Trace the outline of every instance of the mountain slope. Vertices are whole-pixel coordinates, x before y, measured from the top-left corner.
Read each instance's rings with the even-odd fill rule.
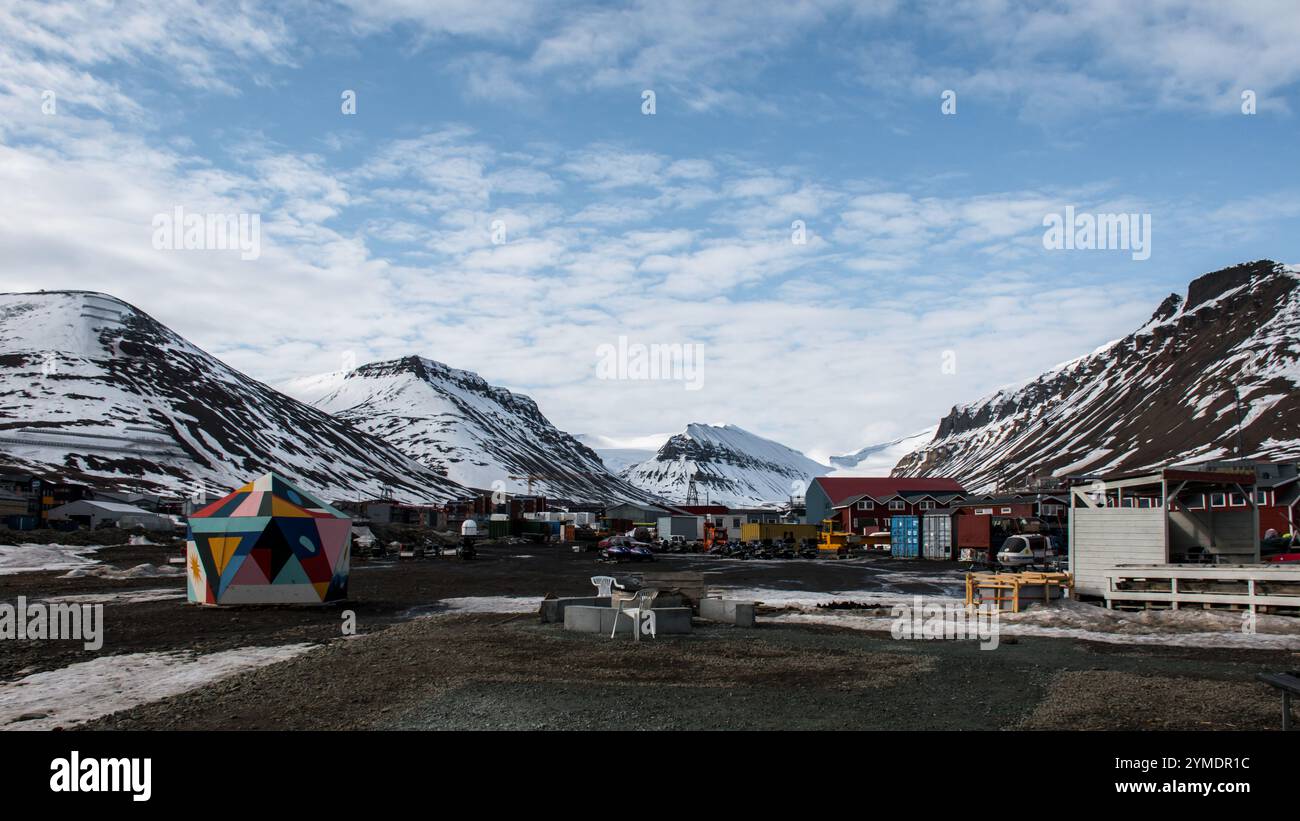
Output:
[[[465,487],[527,492],[531,475],[531,492],[580,501],[640,499],[645,495],[608,471],[594,451],[553,426],[531,398],[491,385],[476,374],[419,357],[366,364],[351,371],[299,382],[294,390],[322,394],[312,404],[384,440],[416,460],[441,471]]]
[[[653,447],[638,447],[600,435],[592,434],[581,434],[574,436],[578,441],[592,449],[611,472],[618,473],[635,464],[651,459],[658,450]]]
[[[830,457],[829,462],[834,469],[833,476],[878,476],[887,472],[903,458],[932,440],[937,430],[936,424],[923,431],[888,442],[866,446],[851,454]]]
[[[411,460],[391,446],[233,370],[131,305],[106,295],[84,291],[0,295],[0,457],[8,466],[113,487],[192,493],[200,481],[209,493],[226,491],[268,470],[279,472],[314,493],[336,499],[378,495],[387,487],[398,500],[439,501],[467,495],[455,482]]]
[[[1186,298],[1171,293],[1141,329],[1090,354],[1062,365],[1012,391],[1000,391],[973,404],[957,406],[941,421],[933,441],[899,461],[895,475],[953,476],[972,489],[1019,483],[1029,474],[1088,474],[1235,457],[1238,421],[1233,386],[1240,389],[1242,456],[1258,460],[1300,456],[1300,269],[1262,260],[1207,274],[1192,282]]]
[[[802,487],[815,477],[829,473],[830,469],[781,444],[755,435],[733,425],[717,426],[693,423],[682,433],[670,437],[653,458],[629,467],[621,475],[635,485],[677,503],[685,503],[690,480],[694,479],[700,502],[741,506],[780,503],[802,493]]]

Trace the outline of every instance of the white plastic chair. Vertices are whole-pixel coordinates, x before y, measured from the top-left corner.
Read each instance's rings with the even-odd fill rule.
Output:
[[[656,615],[651,606],[656,591],[643,590],[638,594],[636,607],[624,607],[630,602],[626,600],[620,601],[611,633],[611,639],[615,637],[618,628],[620,616],[627,616],[633,620],[633,640],[639,642],[642,634],[646,633],[657,639],[657,630]]]
[[[595,576],[591,578],[591,582],[597,589],[597,598],[606,598],[611,596],[612,590],[615,583],[615,578],[611,576]]]

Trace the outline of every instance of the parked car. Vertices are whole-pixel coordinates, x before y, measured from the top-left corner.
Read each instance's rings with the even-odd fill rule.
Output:
[[[1056,552],[1051,541],[1045,534],[1021,534],[1007,537],[995,557],[1000,566],[1018,568],[1030,568],[1056,563]]]

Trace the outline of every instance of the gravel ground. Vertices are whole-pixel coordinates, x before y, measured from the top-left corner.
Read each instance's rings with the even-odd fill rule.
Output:
[[[1065,729],[1100,730],[1118,727],[1148,730],[1250,729],[1276,729],[1280,724],[1280,697],[1276,691],[1250,680],[1225,680],[1140,674],[1112,670],[1063,671],[1050,682],[1045,697],[1020,726],[1025,729]]]
[[[309,641],[320,646],[291,660],[230,676],[175,697],[123,710],[83,727],[144,729],[972,729],[1271,728],[1277,725],[1277,700],[1253,674],[1300,666],[1297,653],[1155,646],[1129,647],[1057,638],[1005,639],[997,651],[981,651],[973,641],[892,641],[888,635],[811,624],[763,623],[752,631],[697,622],[693,634],[640,642],[568,633],[531,615],[444,613],[442,599],[494,596],[588,595],[590,575],[609,572],[590,555],[543,547],[505,545],[484,547],[479,561],[368,562],[353,570],[352,601],[339,608],[196,608],[173,599],[108,606],[105,653],[187,649],[198,652]],[[935,579],[944,566],[877,559],[851,562],[730,562],[672,556],[656,569],[707,569],[714,585],[826,592],[872,590],[931,593],[944,589]],[[37,573],[0,578],[0,600],[184,586],[181,579],[118,580]],[[78,643],[11,642],[0,656],[0,680],[88,659]],[[108,548],[101,557],[118,566],[166,562],[147,548]],[[356,611],[360,635],[343,639],[339,627],[343,607]]]
[[[1276,724],[1276,701],[1252,674],[1280,661],[1275,654],[1153,650],[1095,654],[1090,644],[1056,639],[1022,639],[990,653],[965,642],[906,642],[839,628],[769,625],[750,630],[699,624],[694,634],[639,643],[567,632],[529,616],[440,615],[398,625],[365,639],[336,640],[302,657],[238,675],[180,696],[114,714],[87,727],[113,729],[981,729],[1271,728]]]
[[[491,545],[482,547],[478,559],[465,563],[450,557],[400,563],[391,559],[354,562],[350,583],[350,602],[322,607],[269,607],[207,608],[183,606],[183,598],[106,606],[104,653],[123,653],[187,649],[202,653],[239,648],[327,640],[341,636],[341,616],[344,609],[355,612],[358,631],[363,635],[438,609],[443,598],[502,596],[591,595],[590,576],[633,571],[638,567],[597,564],[594,553],[575,553],[568,549],[527,545]],[[934,573],[931,563],[771,561],[751,562],[716,560],[691,556],[669,556],[653,564],[657,570],[706,570],[716,582],[738,587],[751,586],[818,591],[882,586],[877,579],[910,564]],[[0,601],[12,602],[22,595],[32,601],[56,596],[96,595],[146,590],[172,589],[184,596],[184,576],[112,580],[93,576],[66,578],[63,571],[0,575]],[[78,642],[12,641],[0,655],[0,681],[65,666],[89,658]],[[164,567],[175,549],[154,546],[119,546],[102,548],[93,557],[122,570],[145,563]],[[934,593],[940,589],[929,582],[905,586],[909,592]]]

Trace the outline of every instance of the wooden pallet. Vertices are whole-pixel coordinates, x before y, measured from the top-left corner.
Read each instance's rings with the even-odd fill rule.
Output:
[[[1022,572],[1018,573],[967,573],[966,578],[966,605],[982,609],[991,603],[996,612],[1020,613],[1021,605],[1037,601],[1049,602],[1064,595],[1064,591],[1073,588],[1073,579],[1070,573],[1052,572]]]

